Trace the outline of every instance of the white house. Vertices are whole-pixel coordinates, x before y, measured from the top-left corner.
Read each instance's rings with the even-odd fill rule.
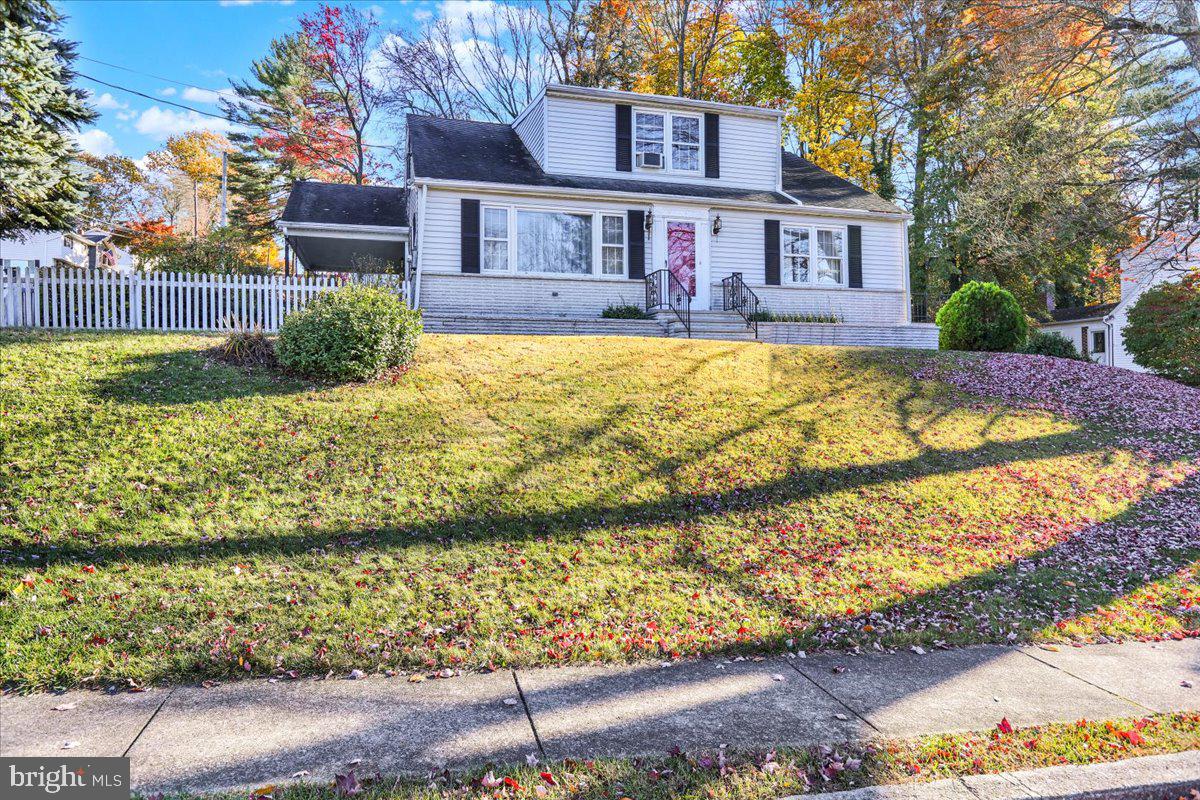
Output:
[[[135,259],[129,252],[117,246],[112,240],[112,232],[96,229],[91,229],[81,233],[71,231],[57,232],[33,232],[8,238],[0,238],[0,268],[26,274],[44,267],[96,268],[127,272],[135,269]]]
[[[1147,244],[1125,251],[1119,258],[1121,278],[1121,298],[1119,302],[1082,307],[1050,309],[1052,320],[1039,326],[1044,332],[1060,335],[1072,342],[1078,352],[1098,363],[1139,371],[1146,371],[1134,363],[1132,355],[1125,349],[1122,331],[1128,321],[1128,313],[1143,292],[1162,283],[1177,280],[1190,271],[1200,270],[1200,227],[1186,227],[1157,236]]]
[[[636,305],[658,312],[670,332],[756,329],[747,319],[756,310],[840,321],[786,331],[789,337],[819,328],[822,343],[889,343],[936,347],[936,327],[910,324],[905,211],[781,148],[781,113],[776,110],[610,90],[551,85],[510,124],[410,116],[407,121],[406,182],[402,189],[297,182],[279,225],[306,269],[343,270],[366,255],[404,266],[414,302],[439,331],[523,319],[528,329],[551,330],[551,320],[596,320],[608,305]]]

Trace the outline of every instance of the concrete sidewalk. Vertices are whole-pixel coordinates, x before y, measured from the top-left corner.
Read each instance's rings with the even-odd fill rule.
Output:
[[[130,755],[135,789],[209,791],[277,783],[298,776],[319,781],[357,761],[359,773],[423,772],[429,769],[518,760],[532,753],[544,759],[661,754],[676,745],[688,750],[719,747],[758,748],[992,728],[1004,716],[1015,725],[1119,717],[1200,708],[1200,641],[1048,648],[984,646],[934,652],[731,661],[702,661],[660,665],[517,670],[412,683],[403,678],[248,680],[207,688],[188,686],[125,695],[86,691],[0,698],[0,755],[64,754],[63,745],[72,741],[71,755]]]

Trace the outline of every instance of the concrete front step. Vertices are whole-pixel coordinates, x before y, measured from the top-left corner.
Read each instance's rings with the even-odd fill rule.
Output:
[[[431,333],[529,335],[639,336],[650,337],[662,337],[667,335],[665,327],[656,320],[629,320],[596,318],[580,318],[524,316],[518,317],[490,317],[435,314],[425,313],[423,317],[425,331]]]

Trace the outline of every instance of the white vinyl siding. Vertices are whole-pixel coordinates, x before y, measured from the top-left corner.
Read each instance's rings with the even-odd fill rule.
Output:
[[[545,168],[547,172],[569,175],[617,177],[729,186],[776,190],[780,144],[776,119],[752,117],[729,113],[720,114],[721,179],[704,178],[702,146],[699,157],[699,168],[694,172],[675,171],[670,169],[623,172],[616,170],[615,102],[609,101],[582,100],[573,98],[547,97],[545,105],[547,135]],[[632,135],[636,138],[636,117],[639,110],[635,104]],[[670,166],[670,153],[666,153],[666,164]]]
[[[535,102],[524,116],[513,127],[528,150],[541,165],[545,167],[545,102],[544,98]]]

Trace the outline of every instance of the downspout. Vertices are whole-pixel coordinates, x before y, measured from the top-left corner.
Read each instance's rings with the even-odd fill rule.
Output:
[[[903,221],[901,235],[902,264],[905,308],[903,312],[903,318],[908,324],[912,324],[912,318],[913,300],[911,292],[911,283],[908,221]],[[928,313],[928,304],[925,311]]]
[[[420,200],[418,207],[417,230],[417,242],[416,261],[414,270],[413,301],[413,309],[420,309],[421,266],[424,250],[424,231],[426,220],[426,204],[428,185],[422,183]]]

